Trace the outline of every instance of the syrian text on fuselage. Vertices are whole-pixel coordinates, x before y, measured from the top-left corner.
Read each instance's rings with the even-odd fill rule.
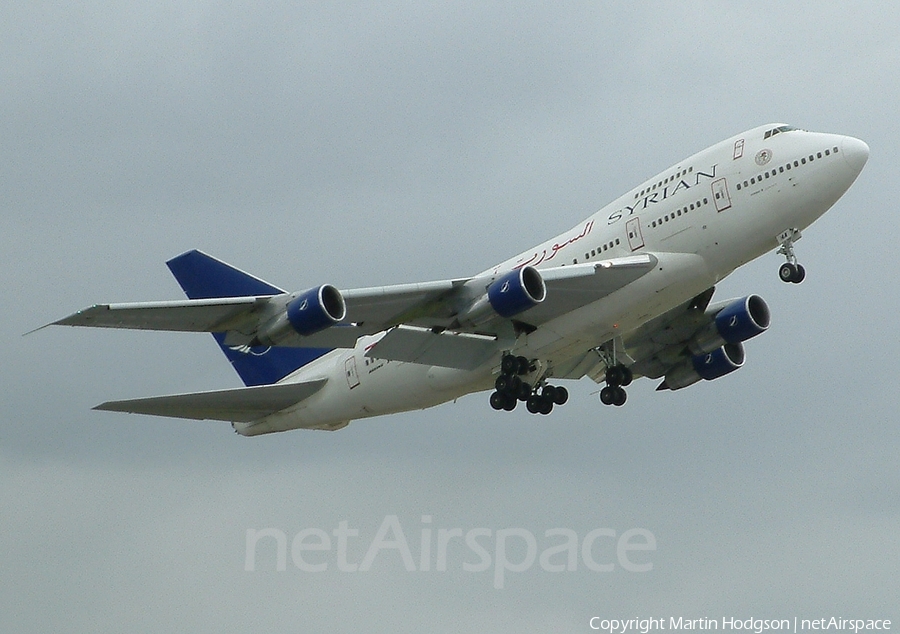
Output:
[[[702,178],[713,180],[716,175],[717,163],[710,167],[708,172],[698,171],[694,173],[693,185],[684,179],[667,183],[637,200],[632,205],[628,205],[613,212],[609,215],[607,224],[611,225],[626,217],[632,216],[636,213],[647,209],[651,205],[660,203],[665,201],[681,191],[698,186]]]

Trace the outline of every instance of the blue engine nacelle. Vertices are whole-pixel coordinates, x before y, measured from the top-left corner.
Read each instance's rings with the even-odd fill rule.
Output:
[[[502,317],[508,318],[520,313],[542,302],[546,296],[546,286],[541,275],[534,267],[526,266],[520,269],[509,272],[496,280],[488,287],[487,292],[488,301],[495,312]]]
[[[293,328],[298,334],[306,336],[316,333],[341,321],[346,316],[346,305],[340,292],[333,286],[326,284],[302,293],[288,304],[286,312],[287,319]]]
[[[285,311],[262,326],[257,333],[255,345],[277,346],[296,335],[308,336],[334,325],[343,320],[346,315],[346,304],[339,290],[333,286],[326,284],[300,293],[287,304]]]
[[[744,364],[745,354],[742,342],[729,343],[709,353],[694,356],[667,372],[663,384],[657,389],[666,389],[677,390],[693,384],[702,379],[707,380],[713,380],[721,377],[739,368]]]
[[[763,332],[769,327],[770,319],[770,312],[768,306],[762,298],[756,295],[751,295],[740,299],[734,300],[716,313],[711,324],[692,339],[688,346],[691,353],[695,355],[703,355],[714,351],[726,344],[743,342]]]

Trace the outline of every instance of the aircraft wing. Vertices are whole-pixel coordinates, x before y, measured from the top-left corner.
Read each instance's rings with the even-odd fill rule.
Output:
[[[49,325],[63,325],[165,331],[227,333],[225,343],[231,345],[244,345],[250,342],[261,321],[268,319],[279,296],[225,298],[106,304],[97,304],[72,314]],[[370,333],[352,324],[340,324],[305,337],[296,345],[304,347],[353,347],[359,335]]]
[[[233,422],[247,422],[254,421],[287,408],[313,395],[323,386],[327,378],[306,382],[269,385],[126,400],[105,402],[92,409],[201,420],[211,419]]]
[[[340,297],[346,309],[341,319],[331,327],[301,335],[287,327],[278,330],[278,343],[265,343],[264,333],[273,326],[287,326],[289,307],[303,301],[314,289],[300,293],[289,293],[254,278],[248,288],[256,289],[256,295],[229,297],[204,297],[175,301],[106,304],[95,305],[52,323],[62,325],[196,332],[225,333],[225,346],[270,345],[313,348],[352,348],[360,335],[371,334],[401,325],[431,329],[435,332],[449,331],[497,337],[509,320],[491,312],[476,325],[459,317],[480,301],[484,303],[489,288],[498,278],[498,274],[483,274],[476,277],[389,286],[341,290]],[[546,290],[546,300],[513,317],[516,321],[535,327],[614,292],[652,270],[658,261],[651,253],[540,270]],[[485,356],[485,343],[466,339],[428,341],[431,352],[422,356],[423,339],[407,332],[393,337],[392,350],[398,360],[416,358],[441,359],[436,350],[453,348],[454,343],[478,350],[478,356]],[[196,259],[221,275],[247,275],[196,250],[172,261],[188,257]],[[408,345],[419,347],[417,353],[401,349]],[[449,354],[457,360],[449,367],[459,367],[458,355]]]
[[[347,290],[342,292],[347,304],[347,321],[365,324],[377,324],[381,326],[375,332],[400,324],[427,327],[447,327],[456,315],[462,300],[483,294],[494,278],[482,277],[393,286]],[[521,321],[537,325],[606,296],[649,272],[658,262],[650,253],[595,262],[539,269],[547,290],[547,300],[521,314]]]

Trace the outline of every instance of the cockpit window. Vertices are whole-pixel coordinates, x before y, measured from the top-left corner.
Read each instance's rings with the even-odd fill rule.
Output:
[[[777,134],[785,132],[793,131],[798,129],[791,126],[783,125],[767,131],[765,133],[764,138],[767,139]]]

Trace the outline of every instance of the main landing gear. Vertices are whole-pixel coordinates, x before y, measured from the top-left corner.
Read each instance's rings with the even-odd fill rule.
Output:
[[[519,401],[525,402],[528,411],[535,414],[539,413],[545,415],[550,413],[555,405],[564,405],[568,399],[568,392],[565,387],[546,384],[543,380],[534,386],[521,378],[535,370],[532,364],[527,358],[521,356],[505,355],[501,361],[501,373],[495,381],[495,390],[490,397],[490,404],[496,410],[514,411]]]
[[[793,248],[793,243],[801,237],[799,229],[788,229],[777,237],[781,245],[777,252],[785,256],[788,261],[779,268],[779,277],[783,282],[798,284],[804,280],[806,273],[804,267],[798,263]]]
[[[609,366],[606,373],[606,381],[607,385],[600,390],[600,401],[606,405],[623,406],[627,399],[627,395],[624,389],[632,382],[633,378],[632,371],[627,367],[621,364]]]

